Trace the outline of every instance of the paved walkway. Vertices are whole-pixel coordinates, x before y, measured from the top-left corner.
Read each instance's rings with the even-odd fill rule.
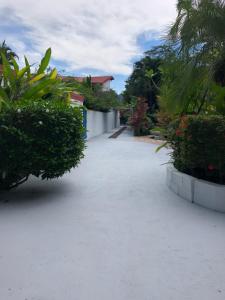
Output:
[[[0,204],[0,300],[6,300],[188,300],[210,300],[225,299],[225,215],[196,206],[180,199],[165,186],[165,165],[160,165],[168,160],[165,150],[155,155],[155,145],[135,141],[126,131],[117,139],[107,139],[107,135],[91,140],[88,144],[87,154],[81,165],[60,180],[49,182],[32,181],[7,195],[1,194],[1,198],[10,202]]]

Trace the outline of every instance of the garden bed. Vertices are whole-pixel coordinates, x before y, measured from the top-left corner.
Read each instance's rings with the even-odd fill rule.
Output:
[[[191,202],[216,211],[225,213],[225,185],[222,185],[214,183],[199,179],[194,177],[178,171],[173,165],[167,166],[167,184],[170,189],[175,193],[185,199]]]

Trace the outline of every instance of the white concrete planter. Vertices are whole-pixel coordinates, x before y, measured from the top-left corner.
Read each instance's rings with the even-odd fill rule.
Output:
[[[196,178],[180,172],[171,165],[167,167],[167,184],[170,189],[178,195],[187,200],[193,203],[195,203],[207,208],[221,212],[225,213],[225,185],[221,185],[202,180]]]

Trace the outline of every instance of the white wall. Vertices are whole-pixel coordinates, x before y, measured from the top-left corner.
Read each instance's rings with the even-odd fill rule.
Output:
[[[110,90],[110,86],[111,80],[110,80],[106,81],[106,82],[102,84],[102,90],[105,91],[109,91]]]
[[[88,110],[87,113],[87,139],[89,139],[97,136],[110,131],[115,128],[118,128],[120,125],[119,111],[113,110],[107,113],[100,112],[96,111]]]

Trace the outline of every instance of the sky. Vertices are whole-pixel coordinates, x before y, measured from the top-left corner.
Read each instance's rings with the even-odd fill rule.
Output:
[[[168,28],[175,18],[176,14],[176,0],[113,0],[109,1],[103,0],[53,0],[0,0],[0,42],[4,40],[20,56],[20,64],[23,64],[23,55],[27,56],[30,62],[37,65],[47,48],[51,47],[52,53],[51,66],[56,67],[63,74],[88,76],[86,75],[112,75],[115,79],[111,85],[118,93],[124,89],[124,83],[132,71],[133,63],[139,59],[145,51],[160,43]]]

